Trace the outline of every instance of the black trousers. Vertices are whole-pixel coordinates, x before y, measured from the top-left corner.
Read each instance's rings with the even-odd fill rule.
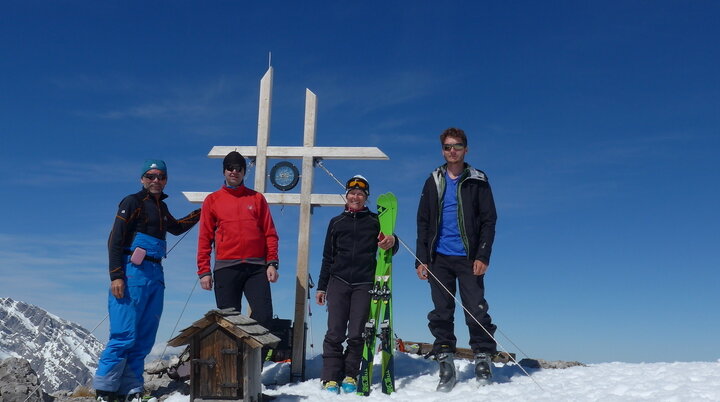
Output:
[[[463,256],[449,256],[438,254],[430,269],[437,279],[431,275],[429,281],[434,308],[428,315],[429,322],[428,326],[435,339],[433,349],[437,351],[443,349],[442,345],[447,345],[451,351],[455,351],[457,341],[454,331],[455,300],[439,285],[438,281],[444,285],[454,296],[459,283],[460,297],[462,303],[480,323],[482,327],[465,312],[464,313],[470,336],[469,342],[473,352],[495,353],[497,349],[496,343],[490,335],[494,335],[496,329],[488,312],[488,304],[484,296],[484,275],[479,276],[473,275],[473,260],[469,260]]]
[[[214,288],[217,307],[220,309],[234,307],[239,313],[241,310],[243,293],[245,295],[251,310],[250,317],[266,328],[270,328],[273,312],[270,284],[267,278],[265,265],[241,263],[236,265],[222,268],[214,272]]]
[[[326,295],[328,314],[328,327],[323,344],[323,367],[321,377],[322,381],[340,381],[347,376],[357,379],[363,348],[363,340],[362,335],[369,313],[371,296],[369,292],[372,287],[371,283],[366,284],[350,285],[332,276],[329,281]],[[347,339],[347,346],[343,352],[343,343]]]

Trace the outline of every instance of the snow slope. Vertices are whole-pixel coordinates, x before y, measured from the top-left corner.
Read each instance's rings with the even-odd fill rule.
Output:
[[[515,365],[495,365],[496,384],[478,389],[474,384],[472,362],[464,360],[456,360],[459,382],[450,394],[434,392],[437,381],[437,363],[413,355],[397,354],[396,359],[396,382],[397,392],[389,396],[382,394],[376,385],[371,396],[367,398],[355,395],[335,395],[321,390],[319,376],[322,359],[317,357],[307,362],[307,372],[308,380],[297,384],[271,385],[287,381],[290,369],[288,364],[267,364],[263,372],[264,393],[275,397],[274,402],[306,400],[304,401],[411,401],[415,402],[444,401],[622,401],[720,401],[720,361],[634,364],[614,362],[562,369],[531,369],[529,378]],[[168,402],[188,402],[190,397],[176,394],[169,397]]]

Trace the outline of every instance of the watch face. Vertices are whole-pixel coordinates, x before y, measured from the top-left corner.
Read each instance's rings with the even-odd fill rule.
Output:
[[[290,190],[296,186],[299,180],[299,171],[291,162],[283,161],[275,165],[272,169],[270,175],[270,179],[273,186],[282,191],[286,191]]]

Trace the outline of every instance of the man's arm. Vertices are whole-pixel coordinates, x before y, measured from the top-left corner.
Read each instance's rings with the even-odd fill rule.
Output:
[[[263,195],[257,192],[260,224],[266,240],[266,264],[275,264],[276,270],[279,264],[278,253],[278,237],[270,211],[268,204]]]
[[[416,256],[421,262],[415,260],[415,265],[417,268],[421,263],[426,263],[430,260],[428,254],[428,244],[432,239],[428,239],[428,232],[431,224],[430,219],[430,211],[429,198],[430,192],[434,189],[430,188],[433,180],[429,179],[426,181],[421,194],[417,211],[416,224],[417,233],[416,248]]]
[[[168,210],[167,212],[168,222],[167,227],[167,231],[172,234],[177,236],[186,232],[189,230],[199,221],[201,213],[201,209],[196,209],[186,216],[178,220],[176,220]]]
[[[211,276],[211,266],[210,261],[215,235],[215,231],[217,227],[217,218],[214,213],[213,208],[213,198],[209,195],[203,203],[200,214],[199,223],[199,228],[197,254],[197,263],[198,269],[197,274],[202,279],[206,276]],[[203,289],[210,290],[205,288],[205,283],[202,283]]]
[[[124,242],[130,231],[133,231],[134,222],[141,213],[141,205],[139,200],[133,196],[128,196],[123,199],[119,205],[118,209],[108,241],[109,271],[111,280],[121,279],[125,279],[124,249],[125,245]]]
[[[476,250],[475,260],[481,261],[486,265],[485,270],[489,264],[495,234],[495,229],[497,218],[496,209],[493,196],[489,182],[483,182],[479,189],[478,217],[480,224],[480,232],[478,238],[479,243]]]

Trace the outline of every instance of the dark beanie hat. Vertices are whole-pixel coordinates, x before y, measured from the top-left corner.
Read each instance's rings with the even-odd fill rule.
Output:
[[[241,170],[246,170],[246,162],[244,157],[240,153],[236,151],[232,151],[226,155],[223,161],[223,172],[228,168],[238,168]]]

